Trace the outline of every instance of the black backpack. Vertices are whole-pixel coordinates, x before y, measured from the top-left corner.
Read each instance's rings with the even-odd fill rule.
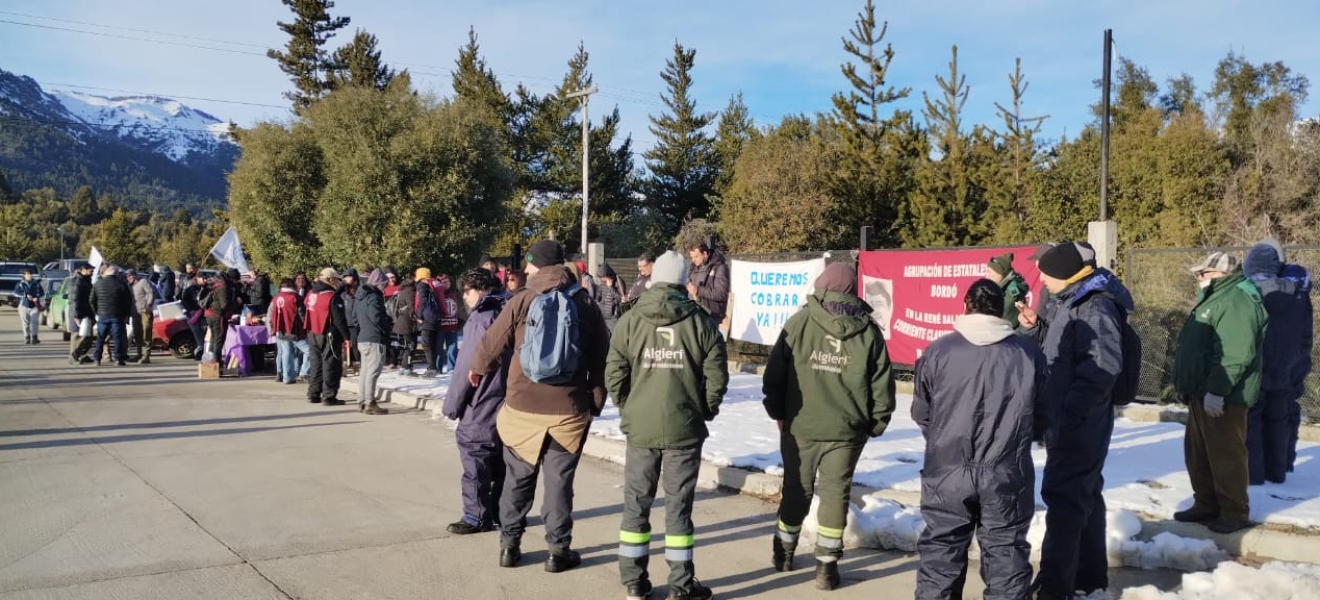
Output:
[[[1119,314],[1120,320],[1122,363],[1122,369],[1115,381],[1111,396],[1113,404],[1117,406],[1124,406],[1130,404],[1136,400],[1140,383],[1140,376],[1142,365],[1142,342],[1136,331],[1130,324],[1128,311],[1120,304],[1115,301],[1115,306]]]

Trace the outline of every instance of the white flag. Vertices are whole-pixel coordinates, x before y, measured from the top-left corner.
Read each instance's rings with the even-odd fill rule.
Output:
[[[246,275],[249,271],[236,229],[231,226],[210,251],[211,255],[227,267],[236,269],[241,273]]]
[[[102,265],[104,264],[104,259],[99,249],[92,245],[88,261],[93,267],[93,282],[99,279],[101,272]]]

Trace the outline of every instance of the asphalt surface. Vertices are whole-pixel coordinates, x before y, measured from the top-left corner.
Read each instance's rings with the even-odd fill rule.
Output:
[[[560,574],[544,573],[545,550],[538,518],[531,521],[519,569],[499,569],[496,533],[454,537],[444,527],[460,516],[460,466],[451,431],[421,413],[391,405],[391,415],[370,418],[355,411],[353,385],[342,387],[347,408],[307,404],[303,386],[278,385],[272,378],[197,380],[195,363],[157,353],[151,365],[76,367],[67,364],[67,348],[56,331],[45,334],[39,346],[23,345],[16,310],[0,308],[0,599],[383,599],[622,598],[615,557],[621,500],[621,467],[585,458],[577,475],[575,545],[585,556],[582,568]],[[700,494],[695,511],[698,577],[721,598],[912,598],[917,557],[901,553],[849,551],[841,563],[844,586],[829,594],[814,590],[808,556],[799,557],[797,572],[779,574],[768,568],[775,503],[715,491]],[[1178,585],[1179,573],[1114,569],[1115,588],[1153,583],[1166,590]],[[653,545],[652,580],[662,584],[667,574],[660,545]],[[967,597],[980,598],[981,585],[973,573]],[[663,508],[651,515],[656,533],[663,533]]]

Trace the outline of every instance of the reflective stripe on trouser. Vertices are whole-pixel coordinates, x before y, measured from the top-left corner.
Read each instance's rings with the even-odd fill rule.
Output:
[[[695,575],[693,562],[694,530],[691,517],[701,456],[701,446],[679,449],[658,449],[640,448],[629,445],[626,452],[623,513],[620,537],[619,562],[622,584],[627,585],[641,579],[649,579],[650,511],[661,482],[665,490],[666,534],[666,559],[670,566],[669,589],[684,592],[691,589]]]
[[[806,441],[797,439],[786,431],[781,435],[781,450],[785,473],[778,528],[782,540],[791,541],[782,534],[793,534],[793,543],[809,510],[813,496],[819,496],[818,519],[819,525],[815,554],[819,557],[838,557],[842,555],[842,532],[846,525],[852,478],[865,442]],[[838,531],[834,536],[825,534]]]
[[[796,546],[798,542],[801,529],[801,525],[795,526],[786,525],[782,520],[777,522],[777,536],[783,542],[785,546],[791,548]]]

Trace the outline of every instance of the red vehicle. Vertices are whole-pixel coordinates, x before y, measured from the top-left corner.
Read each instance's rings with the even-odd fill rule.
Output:
[[[155,320],[153,324],[153,333],[152,350],[168,350],[174,357],[182,359],[191,359],[196,348],[196,341],[186,320]]]

